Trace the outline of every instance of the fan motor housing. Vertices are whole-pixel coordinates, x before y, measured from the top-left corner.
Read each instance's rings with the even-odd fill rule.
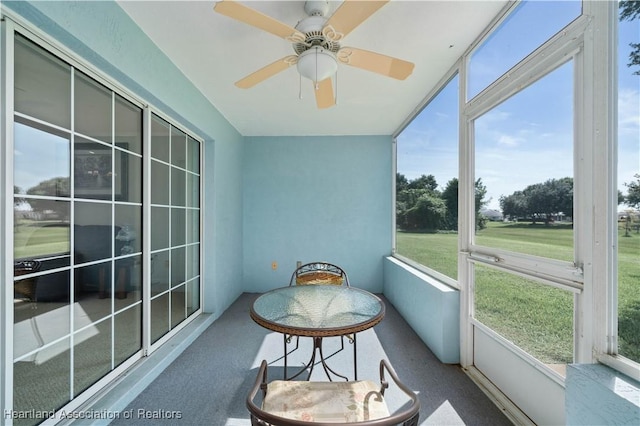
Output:
[[[335,54],[340,48],[340,44],[327,38],[323,33],[323,29],[327,19],[321,16],[309,16],[298,23],[295,28],[305,35],[305,41],[293,43],[293,50],[299,55],[313,47],[318,46]]]

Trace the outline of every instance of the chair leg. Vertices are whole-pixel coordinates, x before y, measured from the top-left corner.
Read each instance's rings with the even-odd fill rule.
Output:
[[[283,334],[284,342],[284,349],[283,353],[284,363],[284,380],[288,380],[287,377],[287,355],[295,351],[299,348],[299,336],[295,336],[296,340],[296,344],[294,348],[290,351],[287,350],[287,345],[291,340],[294,336],[292,335]]]
[[[415,413],[417,414],[403,423],[403,426],[418,426],[419,413]]]

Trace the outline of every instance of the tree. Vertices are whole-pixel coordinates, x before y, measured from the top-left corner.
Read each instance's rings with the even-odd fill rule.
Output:
[[[68,177],[56,177],[40,182],[35,186],[28,189],[27,192],[28,195],[40,195],[51,196],[66,197],[70,196],[70,181]]]
[[[458,198],[459,184],[457,178],[450,179],[442,193],[437,190],[438,185],[434,175],[423,175],[408,182],[404,176],[397,172],[396,179],[396,225],[402,229],[425,230],[457,230],[458,214]],[[485,198],[487,191],[480,178],[475,183],[475,193],[476,225],[479,230],[485,228],[487,219],[478,212],[487,202]]]
[[[411,227],[408,221],[407,212],[414,207],[420,198],[427,195],[428,191],[424,189],[404,189],[397,193],[396,198],[396,206],[397,224],[400,228],[407,229]]]
[[[396,173],[396,193],[399,193],[404,190],[408,189],[409,184],[407,179],[404,175],[400,173]]]
[[[569,216],[573,216],[573,178],[566,177],[559,179],[551,179],[541,184],[532,185],[528,187],[524,191],[528,198],[527,202],[529,208],[529,212],[534,219],[538,217],[543,217],[547,225],[554,215],[561,213]]]
[[[526,217],[528,213],[528,209],[525,194],[521,191],[517,191],[512,194],[508,196],[501,196],[499,201],[502,212],[505,217],[509,217],[514,219]]]
[[[448,181],[441,195],[446,207],[446,215],[444,222],[445,229],[456,230],[458,229],[458,203],[459,183],[457,178],[454,178]]]
[[[541,218],[548,224],[555,215],[562,214],[573,217],[573,179],[569,177],[558,179],[550,179],[543,183],[539,183],[528,186],[521,191],[517,191],[508,196],[501,196],[500,203],[504,215],[516,218],[530,219],[535,223],[537,219]]]
[[[408,183],[408,187],[412,189],[423,189],[434,192],[436,191],[438,185],[436,180],[433,175],[427,175],[422,174],[419,178],[412,180]]]
[[[22,189],[19,187],[14,185],[14,207],[16,207],[25,202],[25,198],[18,195],[22,193]]]
[[[622,0],[619,2],[620,18],[619,16],[620,21],[626,20],[631,21],[640,17],[640,1],[636,0]],[[640,66],[640,43],[630,43],[630,47],[633,49],[630,54],[629,57],[630,62],[628,64],[629,67],[636,66]],[[636,70],[633,74],[640,75],[640,70]]]
[[[625,198],[625,203],[629,206],[635,208],[640,208],[640,174],[635,174],[636,181],[628,183],[623,184],[628,188],[627,192],[627,196]]]
[[[458,178],[452,178],[447,184],[441,194],[441,195],[446,207],[446,216],[443,223],[443,229],[452,230],[458,230],[458,205],[459,183]],[[486,218],[480,214],[480,210],[489,202],[485,198],[487,190],[480,178],[475,183],[475,187],[474,191],[475,195],[475,203],[476,225],[477,229],[484,229],[486,226]]]
[[[489,220],[486,216],[480,213],[480,210],[488,204],[489,204],[490,199],[486,201],[484,197],[487,195],[487,188],[482,182],[482,178],[478,178],[478,180],[476,180],[474,192],[475,196],[476,216],[476,229],[483,229],[487,227],[487,223]]]
[[[440,198],[436,189],[438,185],[434,175],[422,175],[415,179],[408,181],[404,175],[397,173],[396,178],[396,222],[397,226],[403,229],[436,229],[440,225],[441,219],[435,219],[442,213],[438,211],[432,212],[427,210],[433,207],[437,210],[441,207],[436,203],[432,202],[431,197]],[[433,226],[436,221],[437,223],[436,227]]]
[[[407,229],[422,230],[436,230],[440,228],[441,224],[445,217],[446,213],[446,207],[443,200],[432,193],[426,193],[419,197],[414,205],[406,211],[405,221]]]
[[[56,177],[41,182],[37,185],[27,190],[27,195],[43,195],[63,197],[70,197],[70,192],[69,177]],[[30,198],[29,203],[34,211],[51,214],[58,220],[66,221],[69,220],[69,203],[46,199],[36,199]]]
[[[482,183],[481,178],[478,178],[475,183],[474,196],[475,194],[475,206],[476,228],[478,230],[486,228],[487,219],[484,215],[480,214],[480,210],[488,204],[489,200],[485,200],[486,193],[487,191],[486,186]]]

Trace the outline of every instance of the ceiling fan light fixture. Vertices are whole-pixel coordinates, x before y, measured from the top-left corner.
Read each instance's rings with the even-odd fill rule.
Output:
[[[322,81],[332,76],[337,72],[338,64],[335,54],[319,46],[314,46],[299,55],[297,63],[297,68],[300,75],[315,82]]]

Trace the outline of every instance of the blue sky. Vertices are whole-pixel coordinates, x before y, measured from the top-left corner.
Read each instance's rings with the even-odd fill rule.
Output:
[[[573,125],[572,118],[573,100],[572,81],[573,65],[570,61],[476,120],[474,128],[476,135],[476,178],[480,177],[487,188],[490,208],[499,208],[499,197],[523,189],[528,185],[573,175]],[[442,189],[450,179],[458,175],[457,92],[457,76],[398,137],[398,171],[411,180],[423,174],[433,174]],[[523,57],[579,14],[579,1],[562,2],[534,2],[521,6],[520,10],[508,20],[471,59],[471,73],[474,77],[469,82],[471,97],[519,61]],[[633,180],[633,175],[640,172],[640,79],[627,65],[631,42],[637,42],[640,37],[640,21],[621,22],[619,28],[619,181],[619,188],[626,193],[623,183]]]

